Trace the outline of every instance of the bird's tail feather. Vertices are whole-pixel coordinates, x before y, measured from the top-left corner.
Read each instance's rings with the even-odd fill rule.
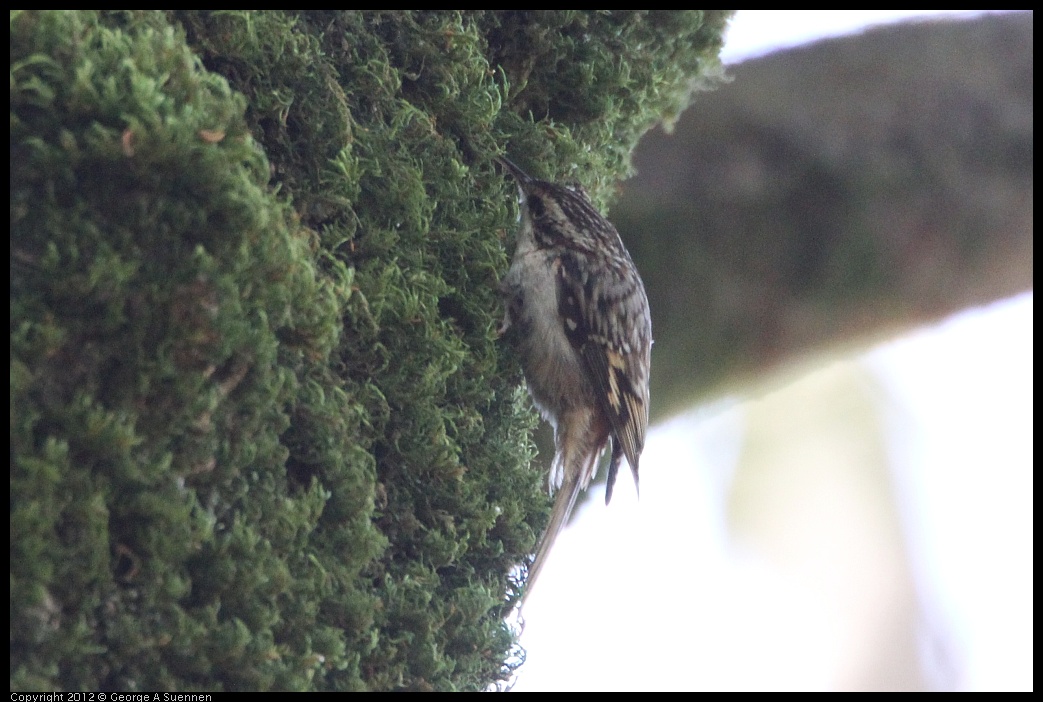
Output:
[[[567,523],[580,491],[583,485],[578,471],[570,471],[566,469],[563,482],[558,491],[553,507],[550,521],[540,540],[532,565],[528,569],[525,592],[522,598],[523,607],[552,549],[554,542]]]

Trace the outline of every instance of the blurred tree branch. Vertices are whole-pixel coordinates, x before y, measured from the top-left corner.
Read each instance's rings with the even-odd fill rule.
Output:
[[[674,134],[650,133],[634,155],[638,175],[628,182],[612,215],[645,277],[654,317],[653,413],[661,417],[810,350],[834,345],[858,345],[1032,288],[1033,151],[1032,13],[984,16],[973,21],[906,23],[770,55],[730,69],[733,82],[698,100],[678,121]]]

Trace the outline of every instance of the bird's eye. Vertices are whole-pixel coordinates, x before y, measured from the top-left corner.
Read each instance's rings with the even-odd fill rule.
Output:
[[[539,218],[545,214],[545,205],[541,197],[534,195],[528,198],[528,207],[532,216]]]

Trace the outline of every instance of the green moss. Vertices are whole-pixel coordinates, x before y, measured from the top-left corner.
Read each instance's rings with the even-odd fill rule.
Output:
[[[579,180],[603,198],[640,132],[684,107],[694,75],[714,69],[725,15],[700,13],[164,12],[12,12],[11,133],[12,689],[481,689],[509,677],[518,659],[504,616],[519,590],[511,570],[529,554],[548,510],[529,435],[535,422],[514,360],[496,340],[498,276],[505,270],[515,208],[510,186],[491,164],[503,148],[544,175]]]

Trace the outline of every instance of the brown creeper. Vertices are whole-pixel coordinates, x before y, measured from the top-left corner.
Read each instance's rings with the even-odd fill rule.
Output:
[[[540,540],[532,566],[528,570],[526,596],[540,573],[555,539],[568,520],[580,491],[588,487],[609,440],[612,446],[607,478],[606,505],[610,500],[620,462],[625,455],[637,485],[639,460],[648,423],[651,328],[649,308],[643,283],[615,228],[595,209],[584,192],[532,178],[511,162],[501,158],[500,163],[515,177],[521,196],[521,224],[512,263],[500,287],[507,307],[501,332],[511,328],[530,394],[544,418],[554,426],[556,450],[549,481],[551,491],[558,490],[549,525]]]

